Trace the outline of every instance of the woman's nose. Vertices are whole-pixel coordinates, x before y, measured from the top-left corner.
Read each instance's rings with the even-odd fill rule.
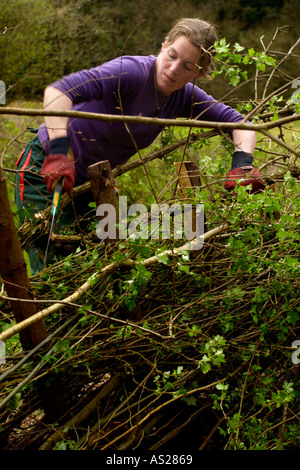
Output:
[[[175,61],[171,63],[170,68],[170,69],[174,74],[178,72],[180,66],[179,61]]]

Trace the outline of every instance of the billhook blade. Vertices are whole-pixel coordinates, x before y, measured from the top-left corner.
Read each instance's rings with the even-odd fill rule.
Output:
[[[54,193],[53,195],[53,199],[51,211],[52,217],[50,228],[50,230],[48,238],[47,245],[44,258],[44,264],[46,267],[46,263],[50,242],[53,230],[55,218],[57,214],[59,208],[62,191],[62,183],[58,182],[55,187]]]

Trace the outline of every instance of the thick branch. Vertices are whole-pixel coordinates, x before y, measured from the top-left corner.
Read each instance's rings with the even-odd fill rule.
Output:
[[[139,116],[117,115],[72,111],[55,111],[35,109],[2,107],[4,108],[0,108],[0,114],[7,115],[41,116],[57,116],[70,117],[80,119],[87,119],[99,121],[103,121],[129,123],[154,125],[164,127],[170,126],[177,127],[189,127],[224,130],[243,129],[258,131],[261,129],[270,129],[296,121],[300,119],[300,114],[296,114],[282,118],[277,120],[259,124],[252,124],[248,123],[244,120],[237,123],[207,121],[188,119],[168,119],[154,118]]]

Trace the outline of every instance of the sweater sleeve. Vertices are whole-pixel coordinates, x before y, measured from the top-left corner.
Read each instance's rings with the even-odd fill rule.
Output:
[[[74,104],[96,100],[100,100],[106,95],[117,94],[121,87],[124,91],[125,88],[127,92],[133,92],[140,82],[143,71],[138,62],[129,57],[121,57],[90,69],[86,69],[73,73],[58,80],[51,84],[51,85],[67,95]]]
[[[243,120],[243,116],[237,111],[231,107],[223,103],[218,101],[198,87],[189,84],[190,91],[192,98],[192,118],[200,120],[218,122],[239,122]],[[191,107],[189,113],[189,118],[191,115]]]

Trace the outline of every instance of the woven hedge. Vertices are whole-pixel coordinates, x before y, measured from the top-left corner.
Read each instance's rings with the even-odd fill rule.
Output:
[[[90,236],[90,241],[73,249],[72,253],[55,262],[30,279],[50,336],[28,354],[21,350],[17,334],[6,341],[9,353],[0,378],[1,447],[5,449],[158,450],[172,451],[180,446],[184,450],[257,449],[293,449],[299,447],[298,361],[294,343],[300,335],[296,325],[299,318],[299,179],[284,171],[277,179],[277,191],[269,185],[263,194],[250,195],[242,187],[232,196],[216,193],[210,199],[205,192],[207,183],[195,193],[194,203],[206,198],[206,233],[204,246],[198,251],[181,248],[182,242],[133,239],[107,245]],[[1,311],[7,328],[13,321],[8,298],[3,293]],[[56,399],[54,408],[46,413],[43,405],[49,394]]]

